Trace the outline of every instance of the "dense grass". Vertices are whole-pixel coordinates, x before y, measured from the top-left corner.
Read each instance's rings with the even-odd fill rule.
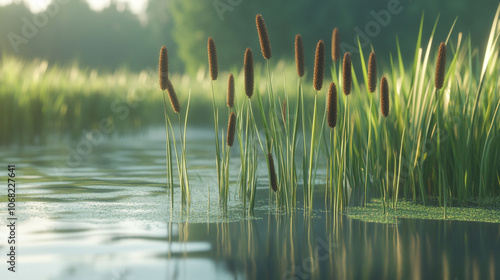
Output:
[[[192,92],[192,103],[188,126],[211,124],[209,116],[216,120],[215,131],[228,120],[215,110],[226,105],[225,83],[229,72],[235,73],[235,113],[239,116],[235,131],[239,141],[242,170],[240,188],[243,197],[254,197],[255,178],[267,180],[268,176],[255,177],[257,145],[261,146],[264,155],[272,154],[275,161],[277,192],[270,192],[271,199],[281,207],[292,209],[297,205],[296,194],[300,182],[304,185],[305,206],[312,206],[313,188],[326,186],[331,208],[341,211],[343,206],[364,205],[373,197],[380,197],[384,207],[397,208],[398,197],[424,204],[438,203],[441,207],[482,203],[500,195],[500,125],[498,113],[500,98],[498,93],[499,77],[500,26],[497,12],[486,48],[480,48],[463,34],[450,31],[448,38],[434,38],[437,20],[430,37],[423,38],[424,21],[422,17],[419,34],[415,34],[415,51],[412,59],[403,58],[396,38],[397,48],[388,61],[380,62],[377,81],[383,76],[388,80],[390,115],[382,117],[379,90],[371,94],[368,89],[369,80],[365,54],[362,50],[352,65],[352,94],[338,96],[338,118],[336,128],[325,126],[326,89],[315,90],[311,76],[312,68],[306,67],[306,75],[298,79],[294,64],[255,57],[255,96],[249,100],[245,94],[244,74],[241,68],[221,69],[218,75],[224,79],[212,80],[205,69],[201,69],[196,77],[174,74],[169,77],[177,90],[181,104],[187,104],[188,92]],[[0,143],[41,141],[53,133],[80,137],[82,131],[98,128],[103,119],[114,125],[116,134],[145,127],[163,122],[162,96],[158,93],[156,69],[135,74],[124,70],[113,73],[100,73],[95,70],[81,70],[77,66],[66,68],[49,66],[43,61],[23,62],[11,57],[2,57],[0,69]],[[440,41],[446,43],[447,57],[445,77],[442,89],[435,89],[436,57]],[[339,89],[344,88],[342,63],[326,63],[331,70],[331,80]],[[317,167],[323,165],[328,167],[326,178],[316,176]],[[286,99],[286,109],[280,108]]]

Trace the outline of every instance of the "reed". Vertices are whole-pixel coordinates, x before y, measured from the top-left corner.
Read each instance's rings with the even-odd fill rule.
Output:
[[[265,59],[268,60],[271,58],[272,54],[271,50],[271,46],[269,37],[266,25],[263,18],[261,14],[257,14],[259,15],[256,15],[256,23],[261,49],[262,54]]]
[[[216,46],[214,41],[212,37],[208,37],[207,47],[208,57],[210,74],[212,81],[217,80],[218,76],[218,64]]]

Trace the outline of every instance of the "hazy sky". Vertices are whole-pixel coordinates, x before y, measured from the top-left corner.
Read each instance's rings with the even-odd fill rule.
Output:
[[[23,2],[27,3],[28,6],[33,13],[40,12],[44,10],[50,4],[51,0],[0,0],[0,6],[9,4],[13,2],[17,2],[18,3]],[[132,12],[139,15],[144,13],[146,9],[148,0],[113,0],[119,3],[125,4],[120,8],[124,9],[128,6]],[[89,4],[92,9],[97,10],[102,10],[110,5],[111,0],[86,0]]]

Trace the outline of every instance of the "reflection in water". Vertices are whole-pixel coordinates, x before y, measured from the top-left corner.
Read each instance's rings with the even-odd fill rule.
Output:
[[[185,260],[201,257],[215,260],[220,274],[231,275],[232,279],[493,279],[498,276],[500,241],[500,225],[482,223],[411,220],[402,220],[398,225],[375,224],[327,214],[310,217],[301,214],[285,215],[268,213],[261,219],[251,219],[228,223],[202,224],[179,223],[179,242],[191,243],[202,238],[211,244],[212,248],[207,254],[193,253],[186,253],[181,257]]]

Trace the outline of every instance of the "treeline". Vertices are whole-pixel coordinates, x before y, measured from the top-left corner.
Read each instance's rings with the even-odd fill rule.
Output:
[[[293,58],[293,42],[295,34],[300,33],[304,39],[308,60],[311,64],[314,47],[319,38],[329,43],[332,29],[339,27],[344,50],[352,50],[357,47],[357,38],[366,49],[373,45],[380,56],[387,56],[396,49],[396,34],[399,39],[403,53],[413,53],[421,17],[425,11],[425,30],[429,35],[439,14],[441,14],[435,37],[445,40],[456,16],[458,20],[454,30],[472,34],[472,39],[481,42],[485,41],[498,2],[493,0],[482,0],[480,6],[468,0],[444,1],[422,1],[400,0],[375,1],[321,0],[312,1],[296,0],[211,0],[207,1],[191,0],[149,0],[147,12],[147,22],[142,22],[128,10],[118,11],[116,4],[99,12],[92,11],[85,1],[54,0],[48,10],[33,16],[23,4],[13,4],[0,8],[0,50],[3,54],[16,55],[26,59],[41,58],[62,64],[78,63],[83,66],[113,69],[124,66],[132,70],[138,70],[156,65],[158,52],[162,44],[168,46],[172,71],[193,73],[206,64],[206,41],[209,36],[214,38],[218,47],[221,67],[240,66],[245,47],[258,48],[254,20],[255,14],[260,13],[265,17],[271,38],[274,58]]]

